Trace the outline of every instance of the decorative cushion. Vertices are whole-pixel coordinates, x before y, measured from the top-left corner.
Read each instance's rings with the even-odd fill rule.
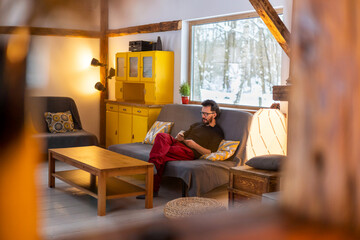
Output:
[[[283,161],[285,161],[287,157],[283,155],[278,155],[275,154],[271,155],[265,155],[254,157],[247,161],[245,164],[252,167],[257,169],[268,170],[277,171],[279,170],[281,166]]]
[[[200,159],[205,159],[213,161],[221,161],[226,160],[232,156],[237,148],[240,142],[241,141],[232,141],[222,140],[218,148],[217,152],[209,153],[211,154],[206,154],[201,156]]]
[[[59,112],[55,113],[47,112],[44,113],[45,119],[47,123],[48,128],[51,133],[59,133],[70,132],[74,131],[74,124],[70,110],[66,112]]]
[[[158,133],[170,133],[172,127],[174,123],[172,122],[168,122],[156,121],[148,132],[143,142],[144,143],[150,144],[154,144],[154,142],[155,138]]]

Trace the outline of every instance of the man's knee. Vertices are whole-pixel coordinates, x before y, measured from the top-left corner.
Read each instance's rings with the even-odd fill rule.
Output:
[[[168,133],[158,133],[155,138],[155,141],[163,140],[167,140],[171,137],[170,136]]]

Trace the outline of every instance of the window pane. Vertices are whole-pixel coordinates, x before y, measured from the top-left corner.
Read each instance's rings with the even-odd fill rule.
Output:
[[[238,20],[219,22],[192,26],[192,73],[191,71],[192,92],[191,99],[195,101],[202,101],[206,99],[213,99],[220,103],[254,106],[259,106],[268,107],[273,103],[272,96],[272,85],[280,85],[281,81],[281,56],[282,50],[266,26],[259,17]]]
[[[143,57],[143,77],[147,78],[151,78],[152,76],[152,57]]]
[[[129,60],[130,69],[129,70],[129,76],[132,77],[138,77],[138,57],[130,57]]]
[[[124,77],[125,75],[125,58],[123,57],[118,57],[117,60],[117,68],[116,66],[117,72],[117,76],[120,77]]]

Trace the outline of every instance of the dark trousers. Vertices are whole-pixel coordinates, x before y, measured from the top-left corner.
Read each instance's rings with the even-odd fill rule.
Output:
[[[174,138],[170,135],[166,133],[157,133],[150,155],[149,162],[154,164],[158,173],[154,177],[154,191],[158,191],[160,187],[161,176],[162,176],[166,162],[170,161],[183,160],[194,160],[194,154],[192,150]]]

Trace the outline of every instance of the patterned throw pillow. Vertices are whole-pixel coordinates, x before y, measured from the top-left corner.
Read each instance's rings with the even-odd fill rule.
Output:
[[[231,157],[234,153],[238,146],[240,142],[241,141],[230,141],[222,140],[217,151],[209,154],[206,154],[201,156],[200,159],[205,159],[213,161],[222,161],[227,159]]]
[[[150,144],[154,144],[154,142],[155,138],[158,133],[170,133],[172,127],[174,123],[172,122],[168,122],[156,121],[148,132],[143,142],[144,143]]]
[[[52,133],[59,133],[70,132],[74,131],[74,124],[70,110],[66,112],[59,112],[55,113],[47,112],[44,113],[45,119],[47,123],[49,131]]]

